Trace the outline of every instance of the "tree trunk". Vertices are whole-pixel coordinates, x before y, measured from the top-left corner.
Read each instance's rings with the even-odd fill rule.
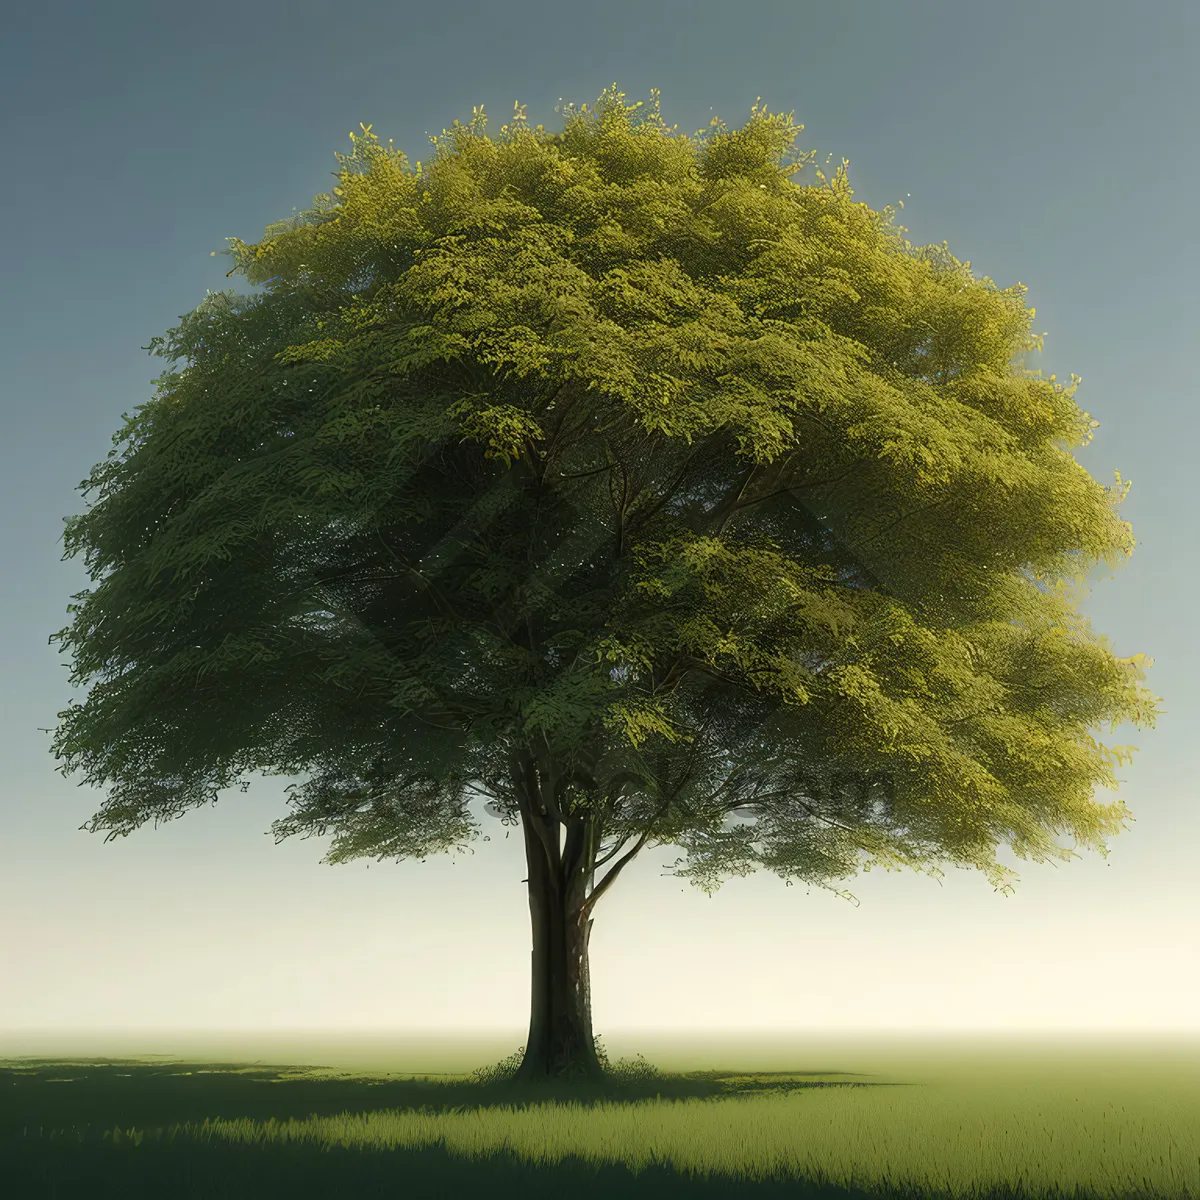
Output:
[[[559,850],[559,823],[535,809],[522,815],[528,870],[528,896],[532,929],[530,1021],[524,1056],[515,1078],[518,1082],[602,1081],[605,1073],[596,1053],[592,1030],[588,950],[592,921],[580,911],[593,871],[583,844],[587,831],[572,827],[563,851]]]

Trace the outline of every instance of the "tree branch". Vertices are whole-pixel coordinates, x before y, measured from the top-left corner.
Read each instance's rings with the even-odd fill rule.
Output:
[[[581,908],[581,919],[586,919],[594,907],[596,902],[610,886],[622,869],[640,850],[650,835],[653,825],[653,820],[641,834],[636,843],[629,852],[616,862],[610,871],[599,884],[595,886]],[[663,815],[669,806],[669,800],[656,812],[654,821]]]
[[[738,488],[737,493],[728,497],[710,514],[709,519],[712,523],[711,536],[719,536],[724,531],[724,527],[735,513],[742,498],[750,484],[760,470],[760,464],[754,463],[744,472],[741,484]]]
[[[839,483],[852,474],[858,469],[859,464],[855,463],[846,471],[839,475],[822,480],[808,481],[797,484],[792,484],[763,496],[735,504],[735,511],[739,512],[743,510],[781,495],[790,493],[805,492]]]
[[[463,624],[467,623],[455,609],[449,599],[434,582],[429,579],[418,569],[414,567],[392,549],[384,540],[380,531],[375,530],[376,538],[385,551],[407,572],[417,577],[423,586],[429,590],[434,599],[436,605],[443,614]]]
[[[584,907],[585,914],[590,912],[596,901],[608,888],[623,868],[638,853],[653,831],[655,823],[667,812],[673,799],[677,798],[694,770],[699,752],[698,748],[704,732],[711,720],[711,709],[702,721],[688,758],[688,765],[681,779],[667,791],[667,797],[661,804],[633,847],[615,864],[599,885],[594,888]],[[663,773],[663,755],[659,755],[659,780],[661,785]],[[612,853],[629,839],[624,837]],[[611,852],[605,860],[612,857]],[[596,866],[602,865],[597,861]]]
[[[605,471],[611,470],[615,464],[612,461],[602,466],[589,471],[568,473],[560,472],[559,477],[563,479],[575,479],[587,477]]]
[[[740,686],[739,682],[724,674],[709,664],[701,660],[688,655],[682,655],[672,665],[664,679],[653,689],[656,693],[666,687],[689,670],[698,670],[712,678],[736,687]]]
[[[555,448],[566,424],[566,420],[569,415],[569,411],[563,414],[546,446],[544,458],[545,466],[548,467],[554,453]],[[545,411],[553,407],[568,388],[570,381],[564,381],[553,394]]]
[[[753,797],[753,803],[757,804],[774,799],[789,799],[793,801],[815,818],[827,824],[855,834],[856,828],[845,825],[818,811],[806,802],[795,797],[788,790],[771,792]]]
[[[957,497],[949,495],[915,508],[900,516],[876,533],[852,543],[846,543],[848,549],[854,551],[877,540],[897,525],[920,513],[951,502]]]
[[[594,866],[598,868],[612,859],[619,851],[634,835],[632,833],[620,836],[612,848],[596,859]]]
[[[530,759],[521,757],[515,749],[510,752],[510,766],[514,785],[517,789],[518,799],[523,793],[526,799],[528,811],[522,815],[532,826],[544,849],[548,866],[551,870],[555,869],[558,848],[556,843],[552,848],[545,820],[537,809],[541,807],[540,789],[533,775],[533,764]]]
[[[638,509],[637,505],[639,497],[634,499],[631,510],[631,515],[635,518],[631,524],[631,529],[638,525],[642,525],[656,514],[673,497],[681,482],[689,472],[694,460],[701,454],[701,447],[697,447],[687,458],[675,479],[659,498],[647,508]]]

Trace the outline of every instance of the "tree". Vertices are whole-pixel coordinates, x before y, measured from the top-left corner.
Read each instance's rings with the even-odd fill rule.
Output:
[[[366,135],[314,209],[229,250],[259,296],[212,295],[148,350],[188,366],[155,379],[159,391],[112,440],[129,443],[80,485],[103,499],[66,523],[64,559],[84,548],[95,590],[74,595],[74,624],[53,637],[75,648],[74,684],[101,676],[84,702],[61,712],[54,754],[112,792],[85,829],[115,837],[206,803],[249,771],[309,776],[272,832],[336,834],[326,862],[428,856],[475,838],[466,792],[473,787],[524,837],[533,941],[531,1021],[519,1078],[602,1077],[591,1028],[587,949],[595,906],[632,858],[651,842],[685,849],[683,875],[712,895],[720,877],[761,867],[823,886],[875,865],[940,872],[937,861],[977,867],[1002,891],[1016,875],[993,858],[1000,839],[1022,857],[1071,859],[1051,831],[1101,851],[1129,811],[1092,798],[1128,747],[1105,748],[1086,731],[1102,721],[1154,722],[1139,655],[1118,659],[1074,607],[1088,564],[1131,554],[1135,540],[1114,512],[1129,486],[1102,489],[1070,455],[1096,425],[1052,379],[1013,368],[1014,355],[1035,345],[1021,284],[1001,292],[939,247],[913,250],[891,218],[852,201],[844,162],[833,180],[800,187],[780,157],[801,127],[755,108],[745,128],[697,139],[670,136],[657,111],[635,123],[613,87],[555,136],[526,129],[519,107],[497,143],[483,136],[484,113],[442,140],[428,172]]]

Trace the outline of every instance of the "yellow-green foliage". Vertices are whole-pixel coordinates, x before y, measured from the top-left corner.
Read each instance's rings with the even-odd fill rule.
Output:
[[[569,868],[589,873],[627,840],[673,842],[687,850],[685,874],[707,890],[758,865],[823,886],[873,864],[938,872],[936,861],[979,867],[998,888],[1016,875],[994,861],[999,841],[1036,860],[1073,857],[1051,838],[1060,831],[1101,852],[1129,812],[1093,798],[1127,748],[1102,746],[1088,730],[1104,722],[1154,723],[1140,655],[1120,659],[1078,614],[1072,589],[1100,559],[1115,568],[1135,544],[1115,510],[1129,484],[1105,490],[1071,456],[1097,425],[1064,388],[1012,365],[1033,339],[1021,284],[1001,291],[939,247],[914,250],[884,213],[854,202],[845,171],[801,187],[780,159],[798,127],[756,108],[747,126],[696,142],[665,128],[656,109],[636,123],[613,89],[554,136],[526,129],[519,109],[498,142],[483,137],[483,113],[442,141],[428,170],[380,147],[366,125],[333,193],[253,246],[231,238],[238,271],[268,289],[256,298],[208,297],[156,352],[190,359],[124,427],[125,456],[91,473],[105,498],[66,528],[65,547],[109,574],[75,610],[76,681],[104,673],[83,706],[67,710],[55,751],[115,788],[90,827],[120,833],[204,802],[247,771],[314,772],[275,833],[337,831],[329,861],[442,852],[476,836],[465,788],[482,782],[508,815],[574,831]],[[725,826],[733,809],[754,815],[754,825]]]

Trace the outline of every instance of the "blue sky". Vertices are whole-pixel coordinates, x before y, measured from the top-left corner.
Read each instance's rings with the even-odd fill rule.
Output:
[[[1101,739],[1140,747],[1119,789],[1137,820],[1100,855],[1045,866],[998,854],[1022,875],[1014,897],[996,894],[978,872],[948,868],[944,879],[876,871],[845,882],[860,905],[762,873],[730,881],[712,899],[663,873],[680,851],[646,849],[597,908],[592,972],[596,1030],[1200,1031],[1200,876],[1193,865],[1200,825],[1189,740],[1198,718],[1194,622],[1197,277],[1195,114],[1200,111],[1200,6],[1184,2],[928,3],[610,3],[574,10],[556,4],[212,3],[194,6],[124,2],[30,6],[9,16],[0,46],[0,134],[10,175],[0,197],[4,246],[0,300],[0,480],[5,587],[0,592],[0,913],[0,1038],[32,1031],[334,1030],[524,1031],[528,1013],[529,933],[521,844],[477,806],[488,843],[428,862],[320,864],[330,838],[273,842],[270,820],[285,815],[284,778],[264,778],[172,823],[107,843],[77,828],[102,806],[103,793],[57,773],[47,734],[75,691],[51,634],[68,623],[69,595],[91,585],[81,559],[60,562],[63,518],[87,506],[77,487],[167,366],[141,349],[214,290],[251,290],[219,251],[312,204],[363,123],[414,161],[433,158],[429,139],[483,104],[494,137],[520,101],[531,126],[562,129],[556,103],[593,103],[615,81],[630,105],[660,88],[663,120],[690,136],[716,116],[742,127],[757,99],[805,126],[795,143],[829,173],[846,157],[855,198],[877,209],[893,204],[912,244],[942,243],[1002,288],[1022,281],[1046,347],[1026,364],[1081,383],[1075,401],[1101,424],[1077,458],[1106,487],[1117,468],[1134,486],[1120,510],[1139,542],[1131,562],[1114,576],[1101,567],[1083,609],[1120,654],[1154,657],[1147,683],[1167,709],[1154,731],[1121,727]]]

